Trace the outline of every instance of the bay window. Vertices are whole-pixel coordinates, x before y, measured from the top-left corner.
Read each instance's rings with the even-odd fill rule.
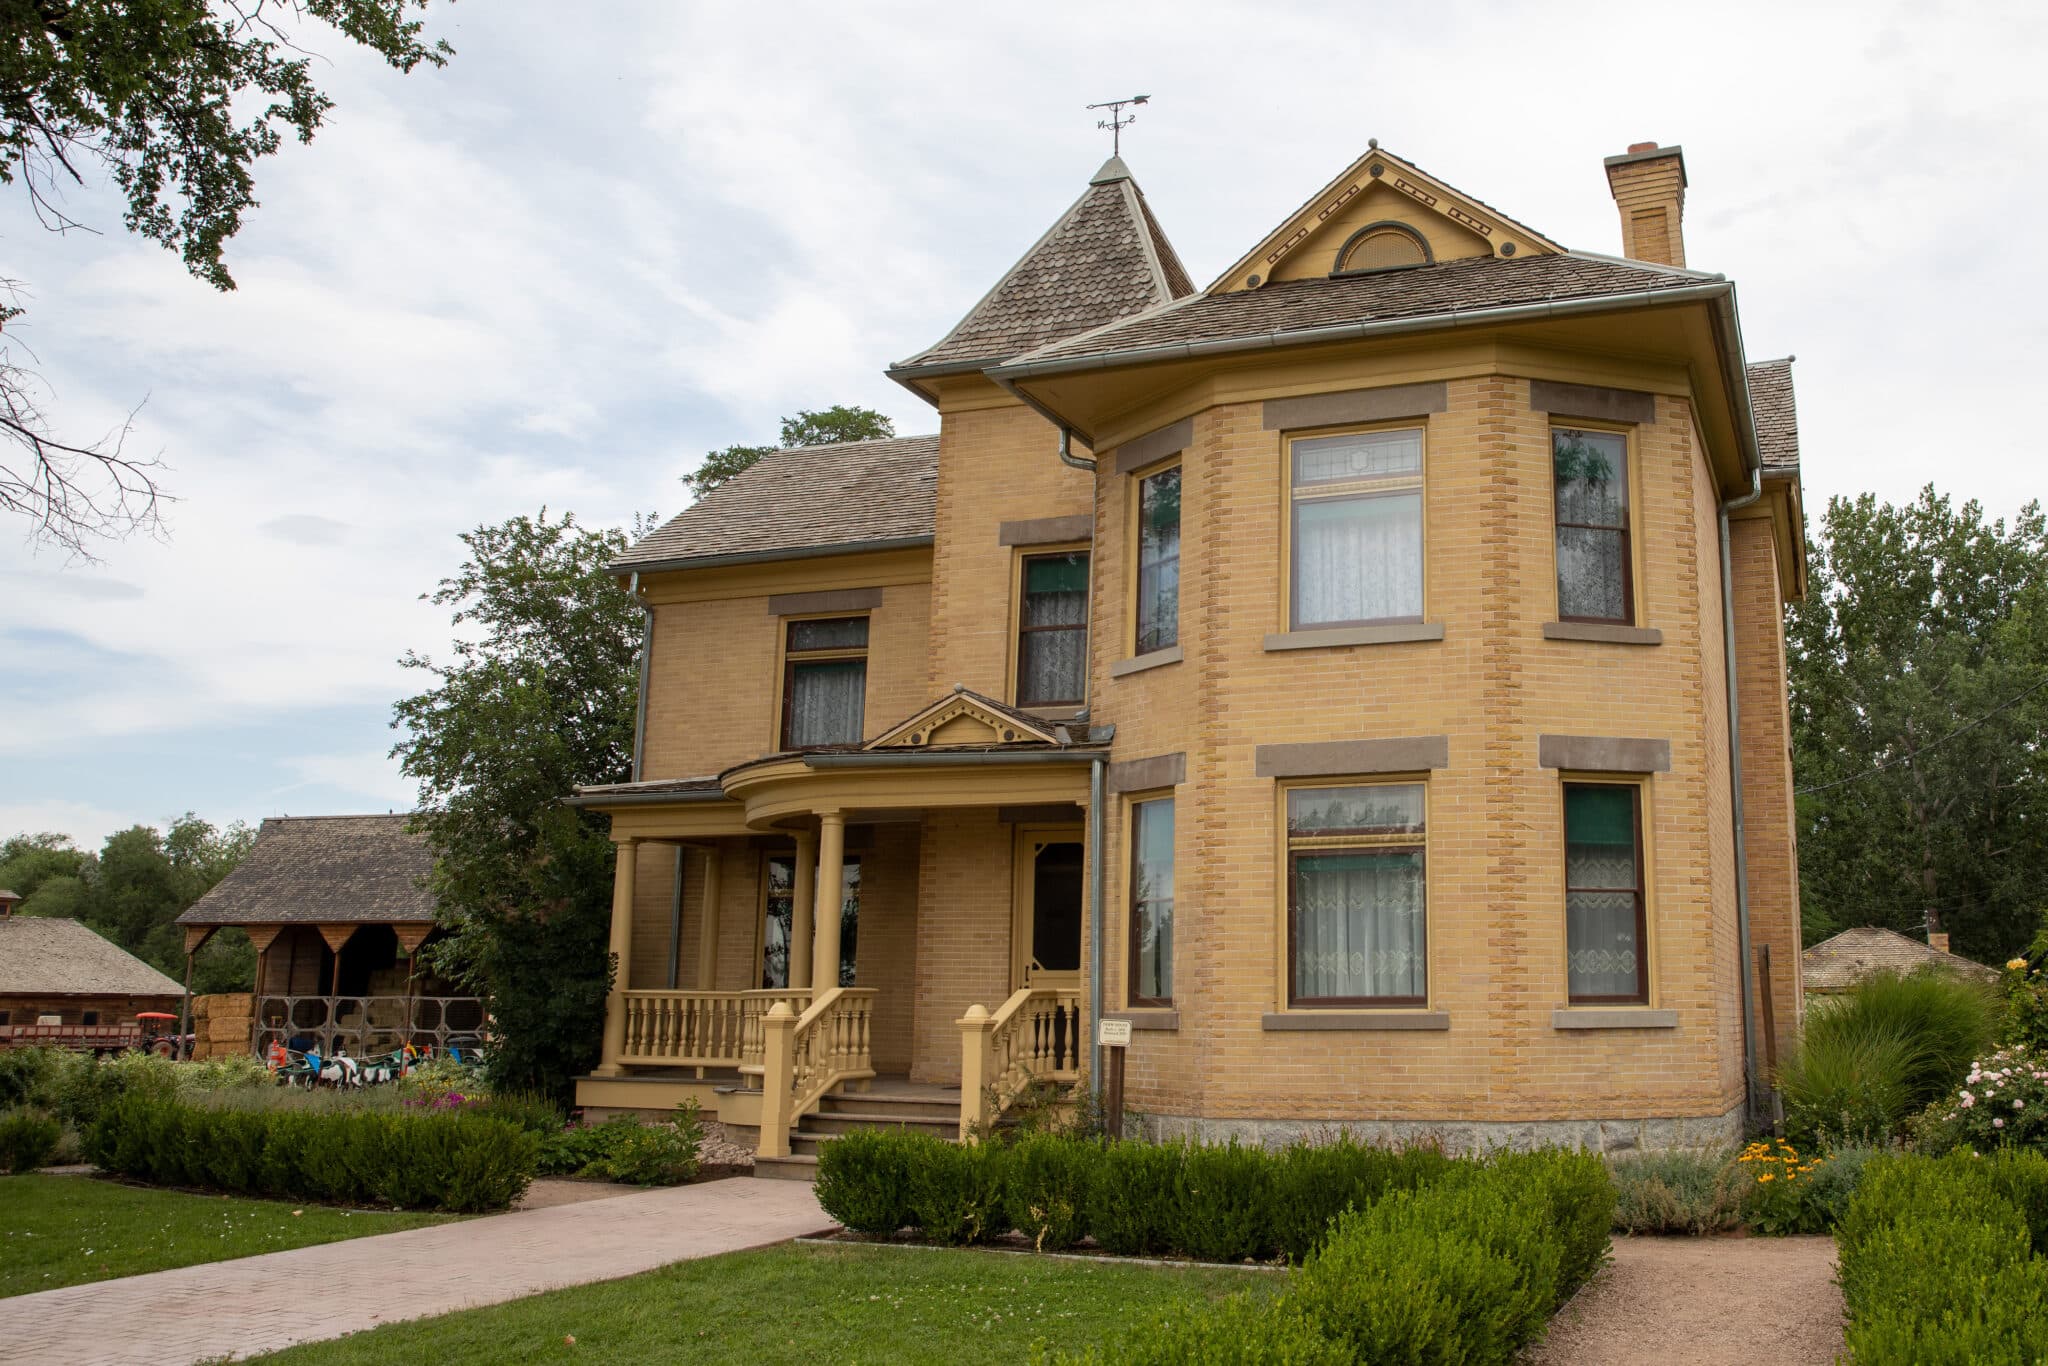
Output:
[[[1420,622],[1423,616],[1423,431],[1418,427],[1293,438],[1289,444],[1289,499],[1291,567],[1290,624],[1292,629]]]

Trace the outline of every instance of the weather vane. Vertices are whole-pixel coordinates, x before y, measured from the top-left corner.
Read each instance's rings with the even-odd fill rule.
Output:
[[[1113,155],[1120,156],[1120,134],[1122,128],[1135,122],[1135,113],[1125,117],[1122,113],[1125,106],[1145,105],[1151,97],[1142,95],[1088,105],[1086,109],[1093,110],[1110,109],[1110,118],[1098,120],[1098,128],[1111,130],[1113,138]]]

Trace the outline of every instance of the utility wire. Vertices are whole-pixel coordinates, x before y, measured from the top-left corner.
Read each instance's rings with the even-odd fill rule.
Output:
[[[1984,714],[1965,723],[1949,733],[1896,759],[1885,762],[1851,776],[1826,783],[1795,789],[1794,796],[1826,791],[1871,777],[1902,764],[1909,764],[1918,757],[1975,728],[2048,685],[2048,675]]]

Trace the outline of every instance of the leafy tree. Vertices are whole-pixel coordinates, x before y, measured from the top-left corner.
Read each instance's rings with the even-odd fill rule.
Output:
[[[77,879],[91,859],[89,854],[76,848],[69,836],[46,832],[38,834],[21,833],[0,843],[0,889],[12,890],[26,900],[33,899],[44,885],[52,880]]]
[[[450,608],[458,640],[447,663],[409,652],[401,662],[433,680],[426,691],[397,703],[393,725],[407,733],[392,751],[421,789],[419,823],[436,854],[435,888],[448,935],[435,953],[436,968],[489,995],[501,1040],[490,1061],[499,1084],[562,1093],[597,1061],[610,976],[609,915],[614,856],[606,818],[561,804],[576,785],[626,780],[631,774],[642,611],[605,568],[628,544],[623,532],[585,530],[570,515],[553,521],[544,512],[465,533],[468,561],[425,600]]]
[[[800,410],[796,416],[781,419],[781,446],[758,446],[736,445],[708,453],[698,470],[681,478],[690,495],[699,499],[778,449],[885,438],[895,435],[892,421],[878,411],[855,406],[837,405],[820,411]]]
[[[2028,504],[2011,525],[1986,519],[1975,501],[1956,506],[1929,487],[1905,507],[1880,504],[1871,496],[1832,499],[1809,551],[1811,592],[1788,610],[1788,645],[1804,929],[1809,944],[1846,927],[1872,923],[1918,936],[1930,916],[1961,954],[2000,963],[2028,941],[2048,886],[2048,573],[2048,527],[2037,504]]]
[[[279,148],[286,133],[309,143],[333,104],[312,80],[313,57],[295,45],[290,26],[313,20],[374,51],[399,72],[444,64],[453,49],[422,37],[424,0],[0,0],[0,184],[18,187],[43,225],[60,232],[79,226],[58,204],[66,184],[83,185],[94,164],[109,175],[126,200],[125,227],[178,252],[191,274],[223,291],[234,284],[222,258],[226,246],[255,204],[253,166]],[[40,535],[79,554],[91,539],[153,526],[157,515],[156,462],[123,455],[123,432],[88,445],[56,438],[41,407],[42,385],[11,345],[0,343],[0,467],[0,509],[25,515]],[[0,326],[20,316],[19,304],[0,301]],[[0,294],[19,299],[16,281],[0,281]]]

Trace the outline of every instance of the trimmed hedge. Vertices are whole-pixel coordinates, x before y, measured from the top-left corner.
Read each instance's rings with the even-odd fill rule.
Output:
[[[1267,1302],[1238,1297],[1174,1322],[1140,1326],[1121,1344],[1058,1360],[1095,1366],[1150,1366],[1154,1363],[1200,1362],[1226,1366],[1319,1366],[1326,1362],[1462,1362],[1504,1366],[1544,1333],[1551,1314],[1595,1272],[1606,1257],[1614,1197],[1603,1162],[1589,1155],[1553,1151],[1501,1157],[1490,1162],[1449,1163],[1436,1180],[1418,1189],[1391,1191],[1371,1207],[1344,1213],[1283,1294]]]
[[[1036,1133],[1007,1146],[991,1142],[965,1147],[920,1134],[877,1129],[846,1135],[821,1148],[816,1192],[826,1212],[855,1232],[886,1236],[913,1225],[937,1243],[982,1241],[1015,1228],[1044,1250],[1064,1249],[1091,1235],[1104,1250],[1120,1255],[1179,1255],[1209,1261],[1303,1261],[1346,1209],[1366,1207],[1389,1191],[1413,1190],[1439,1179],[1458,1166],[1433,1149],[1387,1150],[1345,1140],[1326,1146],[1299,1145],[1279,1152],[1239,1145],[1113,1143]]]
[[[249,1195],[467,1213],[506,1208],[526,1190],[538,1161],[540,1140],[510,1120],[460,1112],[402,1112],[209,1108],[155,1095],[130,1093],[108,1104],[85,1136],[85,1156],[108,1172],[152,1184],[208,1188]]]
[[[1842,1284],[1849,1317],[1847,1344],[1852,1359],[1869,1362],[1911,1361],[1936,1366],[1952,1363],[2033,1363],[2048,1359],[2048,1159],[2036,1153],[2002,1152],[1988,1159],[1961,1152],[1941,1158],[1904,1154],[1872,1158],[1837,1233]]]

